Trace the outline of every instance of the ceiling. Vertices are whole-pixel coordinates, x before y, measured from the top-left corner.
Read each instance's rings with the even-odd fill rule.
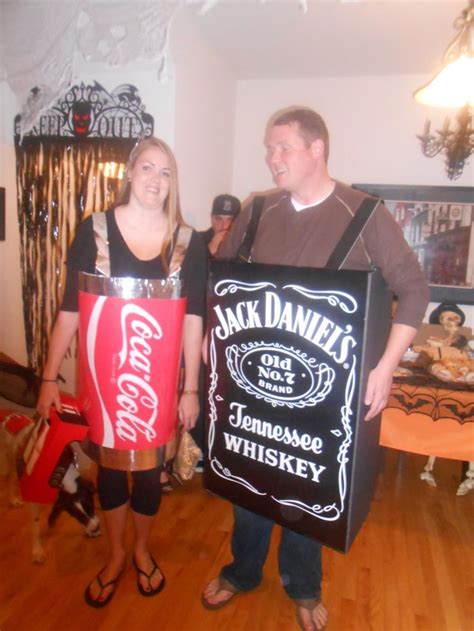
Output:
[[[404,74],[431,74],[440,64],[446,47],[456,34],[453,23],[467,5],[467,1],[447,0],[301,0],[188,0],[186,9],[211,44],[233,69],[238,79],[261,79]]]

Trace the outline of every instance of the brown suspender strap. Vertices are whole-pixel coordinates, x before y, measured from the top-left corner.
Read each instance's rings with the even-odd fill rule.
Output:
[[[370,218],[378,206],[382,201],[380,198],[366,197],[359,206],[339,241],[336,245],[325,266],[326,269],[340,269],[346,261],[356,242]]]
[[[98,273],[110,277],[110,258],[106,216],[104,212],[99,212],[92,215],[94,235],[97,248],[97,252],[95,266]],[[192,236],[192,228],[188,226],[179,226],[178,233],[173,249],[169,269],[169,277],[178,276]]]
[[[256,196],[253,200],[251,210],[251,214],[245,235],[236,256],[237,261],[242,262],[251,262],[251,256],[258,225],[260,220],[263,208],[264,200],[264,196]]]

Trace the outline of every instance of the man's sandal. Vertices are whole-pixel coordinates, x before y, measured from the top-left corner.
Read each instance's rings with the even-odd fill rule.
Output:
[[[84,593],[84,601],[90,606],[96,608],[101,608],[106,606],[110,601],[114,595],[116,590],[117,584],[120,578],[121,573],[114,579],[104,584],[101,579],[101,575],[105,568],[104,566],[94,579],[98,583],[100,590],[96,598],[92,598],[91,587],[92,583],[88,585]],[[114,586],[111,592],[103,599],[101,598],[103,593],[107,588]]]
[[[313,612],[318,606],[322,604],[321,600],[315,598],[313,599],[293,599],[296,609],[296,617],[300,627],[302,631],[306,631],[301,614],[301,609],[305,609],[311,616]],[[323,631],[326,627],[326,623],[323,624],[323,626],[318,627],[314,621],[312,621],[312,631]]]
[[[150,556],[153,566],[151,572],[147,574],[146,572],[139,568],[136,562],[135,558],[133,558],[133,564],[137,574],[137,588],[141,595],[148,597],[157,595],[158,593],[162,591],[165,586],[166,581],[165,577],[163,573],[151,555]],[[162,579],[158,586],[155,588],[152,587],[151,580],[156,571],[158,571],[162,574]],[[140,579],[141,576],[145,577],[148,582],[149,589],[147,591],[142,585]]]
[[[225,606],[237,595],[241,593],[241,590],[239,590],[231,583],[227,580],[221,576],[219,576],[211,582],[216,582],[216,588],[215,592],[213,596],[217,595],[220,591],[226,591],[230,592],[230,596],[224,600],[217,603],[212,603],[208,601],[203,592],[201,595],[201,602],[204,608],[211,610],[216,610],[221,608]]]

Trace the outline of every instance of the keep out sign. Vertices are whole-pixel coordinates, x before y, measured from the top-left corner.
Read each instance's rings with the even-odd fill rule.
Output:
[[[378,464],[379,419],[364,422],[366,409],[363,402],[368,373],[376,364],[384,348],[388,328],[389,296],[379,272],[343,271],[215,262],[211,266],[208,309],[207,434],[208,461],[205,472],[205,485],[211,490],[235,503],[344,552],[348,550],[369,510]]]

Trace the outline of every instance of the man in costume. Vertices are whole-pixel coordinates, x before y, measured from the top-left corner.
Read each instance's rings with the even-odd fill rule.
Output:
[[[328,172],[329,137],[326,126],[320,115],[308,108],[296,107],[276,113],[269,121],[265,134],[266,160],[279,191],[266,195],[251,254],[252,262],[303,267],[323,268],[366,194],[332,178]],[[364,401],[367,408],[365,420],[369,421],[380,413],[387,404],[394,370],[403,354],[412,341],[421,322],[428,302],[428,287],[415,255],[405,241],[399,228],[390,213],[383,205],[379,205],[366,225],[344,265],[344,269],[363,270],[379,267],[388,285],[398,297],[398,305],[383,355],[369,375]],[[260,582],[274,524],[272,520],[235,506],[232,542],[233,562],[221,569],[221,574],[207,585],[202,595],[203,605],[209,609],[221,608],[236,595],[254,589]],[[321,630],[325,627],[329,615],[321,599],[321,543],[283,527],[279,550],[279,569],[283,587],[295,604],[298,622],[303,631]],[[218,258],[235,258],[246,232],[251,211],[250,204],[238,216],[227,239],[219,250]]]

